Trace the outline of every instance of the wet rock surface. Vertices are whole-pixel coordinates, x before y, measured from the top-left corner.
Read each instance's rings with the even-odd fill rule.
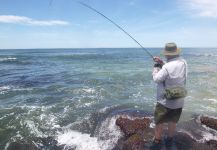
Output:
[[[64,149],[64,145],[58,145],[56,140],[52,137],[48,137],[46,138],[38,138],[34,140],[35,142],[28,141],[30,142],[22,141],[12,142],[8,145],[6,149],[9,150],[39,150],[43,149],[56,150],[62,150]],[[46,144],[46,149],[45,147]],[[39,143],[41,144],[38,144]]]
[[[217,131],[217,119],[203,116],[201,117],[200,118],[201,123],[207,126],[208,127],[213,129]]]
[[[146,118],[138,119],[130,120],[132,119],[124,118],[121,117],[116,120],[116,125],[120,127],[120,128],[123,132],[125,135],[126,136],[128,137],[136,133],[140,133],[144,130],[148,128],[150,124],[150,119]]]
[[[124,137],[120,138],[118,142],[117,146],[119,150],[146,150],[150,149],[145,145],[150,145],[151,142],[154,136],[154,129],[150,127],[151,120],[148,118],[137,118],[132,120],[132,119],[120,117],[116,121],[116,125],[120,127],[120,130],[124,133]],[[174,137],[174,142],[176,146],[177,150],[216,150],[217,148],[217,141],[215,140],[200,142],[192,138],[193,137],[188,134],[183,132],[176,132],[176,133]],[[205,118],[205,122],[207,123],[207,121],[212,128],[216,128],[215,123],[216,120],[214,120],[211,118]],[[161,149],[163,150],[167,150],[165,146]]]
[[[174,141],[177,150],[217,150],[217,132],[215,131],[217,126],[215,118],[207,117],[198,117],[186,122],[179,123],[178,128],[177,126],[177,131],[174,136]],[[117,142],[116,146],[112,150],[149,150],[148,145],[150,145],[154,136],[154,129],[150,126],[152,121],[149,117],[143,117],[134,113],[130,114],[120,114],[117,119],[115,118],[116,122],[115,123],[121,131],[123,135]],[[7,150],[38,150],[42,149],[57,150],[61,150],[66,149],[65,145],[59,145],[55,137],[50,137],[42,138],[38,138],[30,139],[27,141],[20,141],[12,142],[7,145]],[[215,136],[216,133],[216,138],[206,138],[208,137],[203,138],[203,134],[205,131]],[[10,132],[4,129],[0,129],[0,134],[5,136]],[[75,150],[78,148],[74,147],[72,148],[68,147],[67,150]],[[167,150],[165,146],[160,150]],[[100,137],[97,133],[97,138],[100,139]],[[209,128],[204,127],[205,124]],[[145,116],[151,116],[149,115],[142,115]],[[209,130],[210,128],[215,130]],[[105,136],[110,138],[107,135]]]

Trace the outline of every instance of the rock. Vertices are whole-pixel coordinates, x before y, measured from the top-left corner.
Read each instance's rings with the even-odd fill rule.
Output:
[[[38,150],[38,149],[35,145],[31,144],[21,143],[16,142],[12,142],[12,144],[11,142],[7,148],[7,150]]]
[[[138,119],[138,118],[133,120],[127,119],[129,118],[123,118],[121,117],[116,120],[116,125],[120,127],[121,131],[123,131],[123,132],[125,136],[125,137],[129,137],[134,134],[141,132],[139,131],[144,131],[145,129],[149,127],[150,123],[150,119],[148,118]]]
[[[197,142],[194,142],[192,143],[192,148],[190,150],[214,150],[214,149],[211,148],[209,145],[203,143],[197,143]],[[183,149],[180,149],[180,150],[183,150]],[[217,150],[215,149],[215,150]],[[187,149],[188,150],[188,149]]]
[[[122,149],[125,150],[145,150],[144,145],[145,143],[142,136],[138,134],[135,134],[131,136],[124,142],[123,147]]]
[[[217,141],[215,140],[211,140],[206,142],[212,149],[212,150],[216,150],[217,148]]]
[[[153,136],[153,129],[150,129],[149,127],[150,123],[150,119],[148,118],[137,118],[133,120],[126,118],[121,117],[116,120],[116,125],[120,127],[121,131],[124,133],[124,137],[121,139],[119,139],[118,144],[119,149],[124,150],[146,150],[144,146],[146,139],[147,139]]]
[[[12,142],[8,145],[7,150],[37,150],[41,149],[62,150],[64,149],[64,145],[58,145],[56,140],[52,137],[48,137],[46,138],[36,138],[33,140],[34,139],[27,141],[20,141]]]
[[[178,149],[179,150],[187,150],[192,148],[192,143],[195,142],[190,136],[185,133],[179,132],[180,133],[176,133],[174,137],[175,142]]]
[[[201,119],[200,120],[202,124],[206,125],[206,126],[211,128],[217,131],[217,119],[203,116],[199,118]]]
[[[131,120],[131,119],[121,117],[116,120],[116,125],[119,126],[124,135],[121,139],[118,140],[117,146],[119,150],[147,150],[149,149],[145,148],[145,143],[150,144],[154,136],[154,129],[153,129],[149,127],[150,123],[150,119],[146,118],[136,119]],[[203,143],[198,142],[188,134],[184,132],[176,132],[175,136],[174,137],[174,141],[178,150],[217,150],[217,141],[213,140]],[[216,119],[204,117],[201,122],[205,123],[214,128],[216,127],[215,124]],[[163,147],[162,150],[166,149],[167,148]]]

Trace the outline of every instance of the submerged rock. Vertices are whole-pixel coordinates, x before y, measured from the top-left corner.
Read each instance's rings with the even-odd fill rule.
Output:
[[[12,144],[11,142],[7,148],[7,150],[38,150],[38,147],[33,144],[34,143],[30,144],[17,142],[12,142]]]
[[[213,129],[217,131],[217,119],[203,116],[201,117],[200,118],[201,123],[207,126],[208,127]]]
[[[20,141],[12,142],[7,146],[6,150],[40,150],[44,149],[53,150],[62,150],[64,149],[64,145],[58,145],[56,140],[52,137],[48,137],[46,138],[35,138],[34,140],[30,141]]]

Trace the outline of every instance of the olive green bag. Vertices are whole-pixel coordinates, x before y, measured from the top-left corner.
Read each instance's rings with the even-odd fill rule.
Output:
[[[170,88],[166,88],[165,91],[165,95],[164,95],[167,100],[174,100],[179,98],[183,98],[187,96],[187,89],[186,91],[185,87],[172,87]],[[186,84],[186,67],[187,67],[185,63],[184,62],[185,66],[185,86]]]
[[[165,98],[168,100],[172,100],[180,98],[183,98],[187,96],[187,90],[183,87],[171,87],[173,88],[169,88],[165,89],[166,93],[165,94]]]

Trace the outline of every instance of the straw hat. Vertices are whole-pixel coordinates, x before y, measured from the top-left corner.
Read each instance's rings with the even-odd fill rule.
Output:
[[[179,47],[178,49],[175,43],[168,43],[165,45],[165,49],[163,51],[163,55],[170,56],[179,55],[181,53],[181,49]]]

